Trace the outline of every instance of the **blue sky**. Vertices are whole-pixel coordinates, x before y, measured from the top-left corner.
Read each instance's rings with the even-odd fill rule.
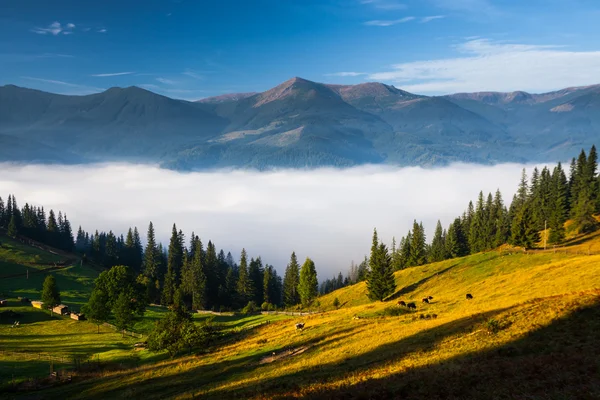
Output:
[[[3,0],[0,9],[0,85],[13,84],[64,94],[88,94],[112,87],[136,85],[172,97],[192,100],[232,92],[264,91],[294,76],[322,82],[351,84],[369,81],[381,81],[416,93],[439,94],[466,91],[501,90],[524,90],[540,92],[572,86],[600,83],[600,2],[595,0],[286,0],[235,1],[149,0],[140,1],[86,0]]]

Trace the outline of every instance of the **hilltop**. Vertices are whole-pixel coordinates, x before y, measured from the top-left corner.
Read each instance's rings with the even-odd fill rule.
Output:
[[[251,168],[341,166],[369,164],[416,165],[442,165],[454,162],[493,163],[565,160],[576,151],[597,141],[600,130],[600,85],[570,88],[548,93],[535,94],[519,91],[509,93],[483,92],[431,97],[410,93],[390,85],[374,82],[352,85],[331,85],[295,77],[264,92],[235,93],[208,98],[195,102],[172,99],[138,87],[112,88],[103,92],[82,96],[59,95],[10,85],[0,87],[0,161],[55,163],[64,164],[115,161],[152,162],[171,169],[191,170],[218,167],[247,167]]]
[[[389,302],[367,302],[365,282],[338,290],[320,298],[323,313],[272,323],[247,331],[244,335],[220,344],[206,353],[144,364],[136,368],[120,369],[39,393],[45,398],[190,398],[198,395],[204,398],[409,398],[597,398],[600,394],[597,332],[600,327],[600,278],[596,266],[600,259],[600,235],[596,234],[572,238],[566,246],[559,249],[528,251],[508,247],[469,256],[402,270],[395,273],[397,291]],[[399,299],[418,302],[416,313],[395,305]],[[299,321],[307,323],[304,331],[296,331],[293,324]],[[419,301],[426,296],[434,296],[429,306]],[[337,311],[332,305],[336,297],[342,306]],[[465,293],[473,294],[474,300],[466,300]]]

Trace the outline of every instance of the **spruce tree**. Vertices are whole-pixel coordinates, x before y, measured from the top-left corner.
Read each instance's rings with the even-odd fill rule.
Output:
[[[8,229],[7,233],[9,237],[16,238],[18,234],[18,230],[16,220],[16,218],[14,214],[10,217],[10,221],[8,225]]]
[[[202,243],[200,239],[196,236],[193,247],[193,256],[191,264],[191,268],[193,281],[192,286],[192,305],[194,309],[206,309],[207,307],[209,294],[208,293],[208,283],[207,276],[204,264],[204,255]]]
[[[408,266],[419,266],[425,264],[426,260],[426,240],[425,233],[423,228],[422,223],[417,224],[416,220],[414,220],[413,227],[412,235],[412,239],[410,249],[411,253],[408,262]]]
[[[183,245],[182,238],[179,232],[178,232],[175,224],[173,224],[168,252],[167,273],[165,274],[164,285],[162,296],[162,304],[169,305],[173,303],[173,296],[179,285],[180,276],[183,260]]]
[[[515,246],[520,246],[526,249],[533,248],[539,240],[539,232],[534,225],[533,217],[531,207],[527,204],[520,209],[512,223],[511,230],[511,244]]]
[[[504,204],[500,190],[498,189],[495,194],[491,214],[491,222],[494,228],[493,233],[494,234],[492,247],[499,247],[507,242],[510,228],[508,218],[508,214]]]
[[[298,291],[302,305],[307,306],[311,304],[313,300],[317,297],[318,293],[318,285],[317,274],[314,262],[309,258],[307,257],[305,261],[300,270],[300,274],[298,286]]]
[[[446,253],[442,226],[440,221],[438,219],[437,223],[436,228],[433,239],[432,238],[431,248],[429,256],[429,261],[434,262],[443,261],[446,257]]]
[[[252,292],[252,300],[258,305],[262,304],[264,295],[263,290],[263,277],[264,269],[262,263],[261,257],[260,256],[255,259],[251,259],[248,270],[249,281],[251,282]]]
[[[247,254],[244,248],[242,250],[240,258],[239,271],[239,276],[237,284],[237,291],[239,296],[240,304],[245,305],[248,301],[252,300],[252,289],[248,272],[248,267]]]
[[[287,307],[291,307],[296,305],[300,303],[300,298],[297,289],[299,281],[299,266],[297,260],[295,252],[292,252],[289,263],[286,269],[283,282],[283,289],[284,303]]]
[[[61,303],[60,292],[55,279],[54,275],[50,274],[45,278],[43,283],[41,299],[45,308],[51,309]]]
[[[395,291],[395,281],[391,264],[391,260],[386,247],[383,243],[378,243],[378,238],[377,231],[374,230],[372,241],[371,252],[369,260],[369,271],[367,279],[368,298],[374,301],[377,300],[381,301]]]
[[[155,239],[155,234],[153,224],[151,221],[149,224],[147,236],[147,243],[146,248],[144,254],[144,275],[149,278],[154,279],[158,278],[159,261],[160,254],[159,254]]]

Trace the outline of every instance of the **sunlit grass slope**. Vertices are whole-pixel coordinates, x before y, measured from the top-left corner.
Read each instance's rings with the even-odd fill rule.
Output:
[[[141,398],[150,399],[203,397],[208,398],[394,398],[413,399],[517,398],[538,399],[600,398],[600,255],[553,252],[504,252],[495,251],[396,272],[397,291],[388,302],[368,303],[364,282],[321,297],[320,302],[328,312],[262,326],[205,354],[178,358],[123,371],[107,372],[102,376],[43,392],[45,398]],[[392,317],[381,316],[384,309],[394,307],[397,300],[417,301],[417,311]],[[305,331],[296,331],[294,325],[298,320],[306,323]],[[333,311],[332,303],[336,296],[344,306]],[[584,245],[597,245],[599,238],[593,235]],[[426,296],[433,296],[432,305],[419,301]],[[437,318],[421,319],[421,315],[437,314]],[[470,292],[475,299],[469,301],[464,298]]]
[[[93,286],[93,281],[98,275],[98,271],[86,265],[81,265],[77,256],[56,250],[38,248],[21,243],[4,235],[0,235],[0,298],[23,296],[39,300],[44,279],[50,273],[54,274],[64,303],[78,310],[82,304],[87,301],[87,297]],[[55,263],[66,263],[65,267],[49,271],[41,271],[54,267]]]

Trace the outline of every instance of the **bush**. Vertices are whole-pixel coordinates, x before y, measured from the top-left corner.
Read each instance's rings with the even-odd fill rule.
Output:
[[[381,315],[386,316],[399,316],[412,313],[407,309],[402,307],[394,306],[390,306],[392,307],[388,307],[381,312]]]
[[[249,301],[247,305],[242,309],[242,313],[245,314],[250,314],[255,313],[260,310],[257,307],[255,302],[253,301]]]
[[[261,306],[261,310],[264,311],[268,311],[270,306],[271,305],[267,302],[263,302]]]
[[[337,309],[339,309],[340,305],[340,302],[338,298],[336,297],[333,301],[333,306]]]
[[[489,334],[497,334],[502,328],[500,322],[494,319],[489,319],[484,325],[485,329],[487,330]]]

